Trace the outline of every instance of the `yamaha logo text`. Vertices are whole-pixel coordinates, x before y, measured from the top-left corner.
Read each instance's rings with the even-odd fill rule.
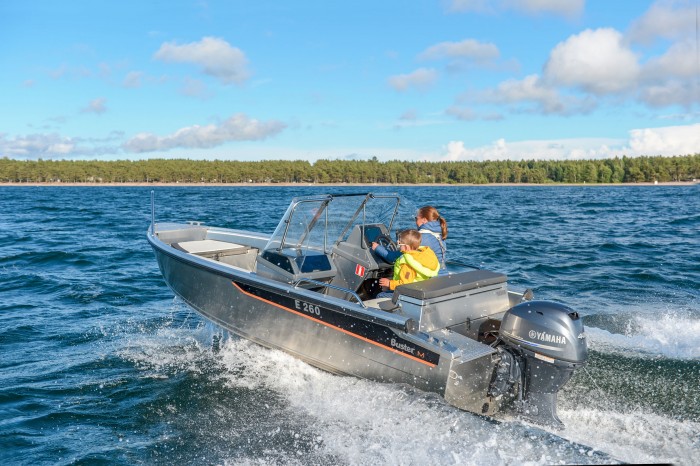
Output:
[[[567,345],[566,337],[559,335],[555,335],[549,334],[545,332],[538,332],[534,330],[529,330],[529,338],[539,340],[544,342],[560,344],[561,345]]]

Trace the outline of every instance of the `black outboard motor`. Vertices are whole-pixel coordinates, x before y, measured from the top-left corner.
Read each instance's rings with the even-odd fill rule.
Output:
[[[516,403],[522,416],[530,421],[559,428],[565,427],[556,414],[556,402],[557,392],[571,377],[575,370],[585,365],[587,358],[587,349],[583,324],[577,312],[562,304],[544,301],[527,301],[514,306],[505,313],[500,326],[500,338],[505,344],[502,354],[501,380],[509,380],[518,384],[518,399]]]

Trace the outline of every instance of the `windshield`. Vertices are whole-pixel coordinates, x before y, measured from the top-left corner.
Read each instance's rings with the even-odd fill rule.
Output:
[[[328,253],[337,242],[345,240],[356,225],[383,224],[390,230],[401,201],[397,194],[378,194],[368,193],[366,194],[313,196],[294,198],[272,236],[265,250],[310,249]]]

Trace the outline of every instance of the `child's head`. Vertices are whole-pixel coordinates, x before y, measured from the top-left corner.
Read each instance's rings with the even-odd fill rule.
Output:
[[[407,246],[407,250],[416,250],[421,244],[421,233],[416,230],[412,229],[408,229],[401,232],[399,236],[399,243]]]

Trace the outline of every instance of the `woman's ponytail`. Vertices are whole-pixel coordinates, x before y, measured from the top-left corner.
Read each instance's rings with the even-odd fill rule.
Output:
[[[442,236],[441,234],[443,240],[446,240],[448,235],[448,229],[446,220],[441,216],[440,215],[439,220],[440,224],[442,233]]]
[[[418,209],[418,214],[423,218],[429,221],[439,221],[441,228],[441,236],[444,241],[447,237],[448,233],[447,222],[438,212],[433,206],[425,206]]]

